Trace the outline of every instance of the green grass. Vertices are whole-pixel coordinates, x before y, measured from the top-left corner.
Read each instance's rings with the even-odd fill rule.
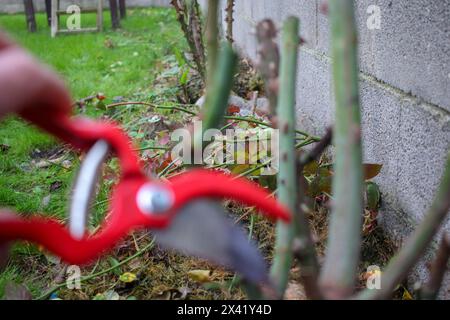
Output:
[[[173,47],[178,46],[181,38],[171,10],[154,8],[150,10],[129,10],[128,18],[122,21],[122,30],[115,32],[110,29],[109,12],[104,12],[105,22],[105,30],[101,33],[88,33],[69,35],[61,35],[51,39],[49,28],[46,23],[46,17],[42,14],[37,14],[38,33],[27,33],[23,15],[0,15],[0,28],[7,31],[22,45],[43,61],[54,67],[65,79],[75,99],[82,98],[97,92],[103,92],[111,97],[118,95],[130,95],[148,90],[155,76],[154,68],[156,63],[165,55],[171,53]],[[91,25],[95,20],[95,14],[88,14],[82,16],[82,27],[86,24]],[[104,42],[112,43],[113,47],[108,49]]]
[[[121,30],[112,31],[108,12],[104,12],[105,24],[104,32],[62,35],[52,39],[44,14],[37,14],[38,33],[27,33],[24,15],[0,15],[0,29],[5,30],[19,43],[40,59],[55,69],[64,79],[72,94],[74,101],[101,92],[107,96],[107,103],[117,96],[140,100],[156,95],[153,85],[155,78],[162,70],[165,59],[173,54],[174,47],[183,50],[184,43],[172,10],[151,8],[153,9],[129,10],[127,19],[123,20]],[[38,149],[42,151],[55,146],[55,140],[16,118],[10,117],[0,122],[0,144],[11,146],[8,151],[0,152],[0,207],[7,207],[22,213],[34,213],[39,212],[64,218],[67,211],[68,194],[79,162],[74,153],[68,155],[73,164],[69,170],[55,164],[45,168],[36,168],[32,162],[32,153]],[[25,261],[30,262],[30,257],[36,256],[42,260],[42,253],[27,245],[15,246],[12,261],[5,271],[0,274],[0,298],[7,281],[14,281],[26,284],[37,296],[52,278],[50,274],[39,275],[40,270],[24,267]],[[95,25],[95,14],[82,15],[82,27]],[[88,107],[87,114],[93,117],[101,116],[101,112]],[[62,187],[54,191],[49,190],[54,182],[62,182]],[[102,191],[99,200],[106,199],[108,192]],[[107,205],[97,206],[97,212],[103,212]],[[44,205],[42,201],[50,196],[48,204]]]

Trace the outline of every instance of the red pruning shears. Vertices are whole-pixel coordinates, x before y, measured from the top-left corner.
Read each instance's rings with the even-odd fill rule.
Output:
[[[115,124],[108,122],[98,122],[84,118],[71,118],[69,107],[58,110],[39,108],[30,108],[21,112],[20,116],[44,130],[75,147],[87,152],[76,181],[70,211],[69,228],[55,220],[36,215],[28,218],[6,215],[0,218],[0,242],[7,242],[19,239],[38,243],[68,263],[75,264],[87,263],[113,247],[117,242],[133,230],[139,228],[148,228],[154,234],[156,241],[164,246],[177,249],[182,252],[195,255],[232,268],[241,273],[251,281],[261,281],[265,279],[266,270],[264,261],[255,248],[248,243],[246,236],[223,215],[221,207],[207,199],[229,198],[260,209],[267,217],[290,222],[290,213],[264,190],[252,182],[217,172],[197,169],[179,175],[166,182],[151,179],[143,174],[139,159],[128,136]],[[85,229],[90,204],[99,170],[105,157],[110,150],[119,158],[121,169],[121,177],[114,189],[105,223],[95,234],[88,234]]]

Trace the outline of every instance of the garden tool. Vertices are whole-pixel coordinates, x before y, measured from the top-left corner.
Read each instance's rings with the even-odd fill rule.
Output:
[[[196,169],[180,174],[166,181],[152,179],[143,174],[139,158],[128,136],[115,124],[107,121],[95,121],[84,118],[70,117],[70,106],[57,109],[31,107],[20,112],[22,117],[71,145],[87,152],[76,180],[70,208],[69,227],[54,219],[36,215],[25,218],[20,216],[0,215],[0,242],[8,242],[20,239],[37,243],[70,264],[85,264],[100,256],[115,245],[118,241],[137,228],[148,228],[162,247],[175,249],[183,253],[205,258],[235,270],[243,275],[248,281],[259,282],[267,280],[266,267],[263,259],[253,244],[249,243],[243,231],[233,224],[225,214],[223,208],[212,200],[228,198],[256,208],[266,216],[275,220],[291,221],[289,211],[268,194],[265,190],[250,181],[215,171]],[[109,213],[100,229],[93,234],[86,231],[90,203],[95,193],[95,186],[104,160],[110,151],[118,157],[121,167],[120,181],[115,185],[109,204]]]

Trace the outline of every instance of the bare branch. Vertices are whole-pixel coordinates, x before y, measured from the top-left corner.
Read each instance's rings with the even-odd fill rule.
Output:
[[[332,129],[328,128],[325,135],[321,138],[321,139],[314,147],[311,151],[307,153],[303,153],[300,157],[298,164],[301,169],[299,172],[302,172],[303,167],[308,164],[308,163],[317,159],[331,143],[332,139]]]
[[[441,242],[437,252],[435,260],[432,263],[430,267],[430,275],[429,280],[420,290],[419,294],[421,299],[427,300],[436,299],[440,289],[444,275],[447,269],[447,264],[450,258],[450,238],[444,235]]]
[[[265,84],[265,93],[269,100],[270,113],[271,117],[276,115],[276,111],[279,89],[279,69],[280,57],[278,45],[276,44],[275,40],[277,33],[275,25],[272,20],[266,19],[258,23],[256,31],[258,46],[256,67],[264,80]]]
[[[227,24],[226,37],[230,44],[234,43],[233,36],[233,24],[234,20],[233,15],[234,10],[235,0],[227,0],[227,5],[225,10],[226,12],[226,16],[225,21]]]

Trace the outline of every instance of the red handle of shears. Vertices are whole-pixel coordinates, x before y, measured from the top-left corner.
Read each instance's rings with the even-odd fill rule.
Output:
[[[70,118],[70,110],[62,109],[55,110],[37,109],[26,109],[20,113],[23,118],[65,142],[70,144],[76,148],[86,151],[96,142],[102,139],[108,142],[120,160],[123,176],[126,176],[140,173],[139,159],[137,155],[133,150],[130,139],[120,128],[111,122],[98,122],[83,118]]]
[[[142,173],[139,158],[133,149],[130,139],[120,128],[111,123],[94,121],[81,118],[75,119],[70,118],[67,110],[47,110],[29,109],[21,112],[21,116],[62,140],[82,150],[87,150],[100,139],[107,141],[120,160],[122,171],[122,178],[113,191],[109,214],[103,227],[95,235],[86,235],[81,239],[74,239],[65,226],[57,221],[37,216],[28,219],[6,216],[0,219],[0,241],[12,241],[20,239],[39,243],[68,263],[81,264],[88,262],[110,248],[133,229],[140,228],[163,228],[169,225],[178,210],[189,202],[198,198],[230,198],[258,208],[268,217],[290,222],[290,212],[263,189],[252,182],[221,173],[205,170],[193,170],[175,177],[168,182],[152,181]],[[173,203],[166,212],[155,214],[151,212],[144,212],[137,201],[137,195],[146,186],[158,186],[173,195]]]

